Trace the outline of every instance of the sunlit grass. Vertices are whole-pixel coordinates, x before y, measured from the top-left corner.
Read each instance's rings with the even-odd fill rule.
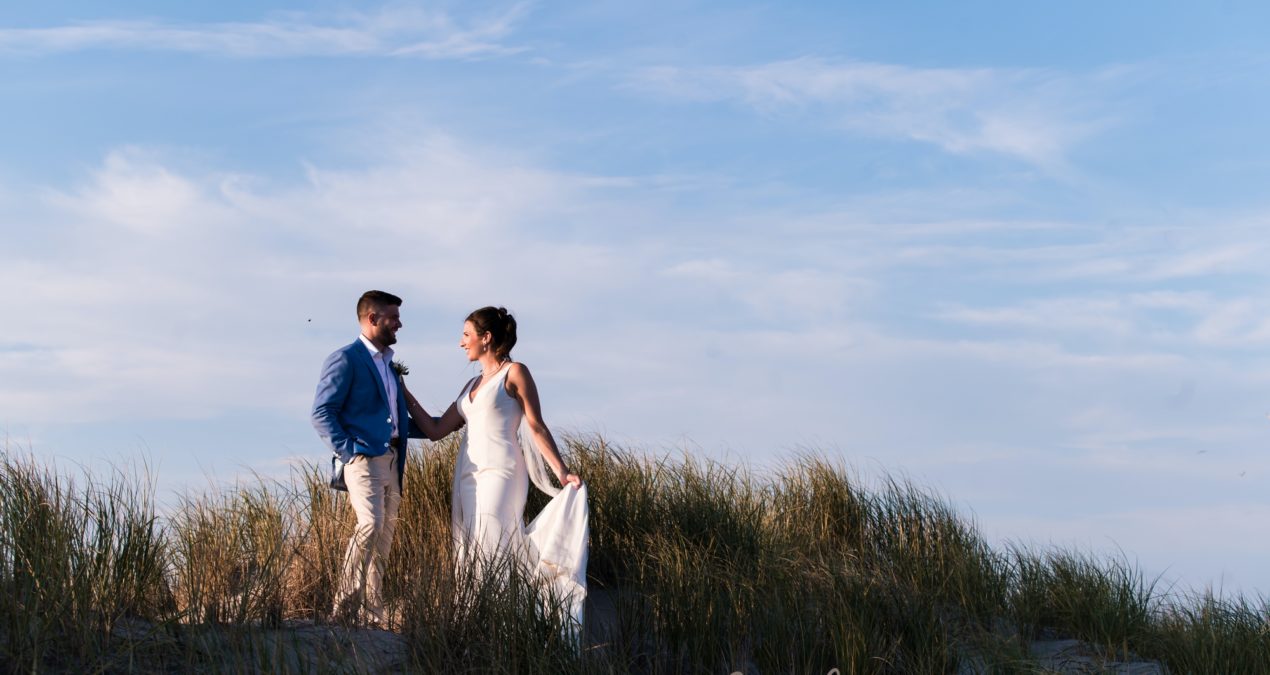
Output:
[[[1109,659],[1155,658],[1173,673],[1270,673],[1270,612],[1265,601],[1175,592],[1147,578],[1124,556],[1103,558],[1073,551],[989,547],[974,525],[937,496],[903,480],[884,477],[868,486],[842,465],[815,455],[797,456],[769,475],[705,460],[634,453],[593,438],[570,438],[565,452],[590,485],[592,527],[590,588],[604,603],[579,643],[566,628],[558,599],[546,598],[525,570],[493,565],[484,579],[453,567],[448,513],[455,443],[430,444],[407,463],[407,488],[385,583],[393,634],[328,624],[335,581],[354,519],[345,497],[326,488],[322,470],[304,466],[280,484],[257,478],[232,487],[179,497],[167,518],[157,517],[151,479],[144,469],[97,478],[84,471],[65,474],[8,448],[0,456],[0,672],[295,672],[718,673],[862,673],[1037,672],[1027,646],[1040,636],[1078,638]],[[533,492],[530,516],[546,501]]]
[[[1264,598],[1254,601],[1242,597],[1224,598],[1208,590],[1166,603],[1146,632],[1147,649],[1179,673],[1219,672],[1224,673],[1270,673],[1270,606]]]

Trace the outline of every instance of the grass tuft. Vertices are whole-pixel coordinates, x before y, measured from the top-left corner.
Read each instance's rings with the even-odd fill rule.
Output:
[[[532,573],[504,560],[488,561],[478,569],[456,569],[450,532],[450,488],[457,442],[429,443],[406,464],[407,488],[384,586],[393,632],[369,631],[327,624],[342,557],[354,520],[345,495],[327,489],[323,470],[305,466],[279,485],[258,478],[223,490],[179,497],[170,517],[158,518],[147,472],[63,473],[7,448],[0,455],[0,672],[224,672],[789,673],[1038,673],[1028,646],[1040,637],[1078,638],[1107,660],[1156,659],[1169,672],[1270,673],[1270,609],[1265,600],[1163,591],[1124,556],[1104,558],[1068,550],[991,549],[973,524],[937,496],[905,480],[885,477],[871,489],[841,464],[811,453],[796,457],[768,476],[702,459],[647,456],[594,437],[568,437],[564,451],[590,485],[592,538],[589,574],[593,613],[583,635],[570,631],[559,601],[540,588]],[[546,501],[535,492],[526,510],[531,517]]]

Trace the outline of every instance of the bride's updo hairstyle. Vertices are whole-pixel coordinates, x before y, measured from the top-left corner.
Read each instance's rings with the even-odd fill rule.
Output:
[[[503,307],[488,306],[476,310],[469,314],[465,321],[471,322],[478,335],[488,332],[491,336],[491,347],[500,361],[509,359],[511,351],[517,340],[516,330],[517,326],[515,318]]]

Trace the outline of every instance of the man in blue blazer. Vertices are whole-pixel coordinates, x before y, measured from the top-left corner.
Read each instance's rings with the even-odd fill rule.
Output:
[[[391,345],[396,342],[396,333],[401,327],[400,312],[401,298],[386,292],[371,290],[363,294],[356,305],[361,334],[357,340],[331,354],[324,362],[314,401],[312,422],[320,437],[333,450],[331,487],[347,490],[358,521],[347,548],[333,609],[334,616],[383,626],[388,621],[381,594],[383,566],[389,552],[398,517],[408,438],[420,438],[424,435],[409,418],[400,376],[393,367]]]

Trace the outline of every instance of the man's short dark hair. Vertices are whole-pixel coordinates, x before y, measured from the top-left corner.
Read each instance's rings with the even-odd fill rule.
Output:
[[[371,290],[364,293],[360,298],[357,304],[357,314],[359,321],[370,313],[388,306],[400,306],[403,302],[401,298],[393,294],[377,290]]]

